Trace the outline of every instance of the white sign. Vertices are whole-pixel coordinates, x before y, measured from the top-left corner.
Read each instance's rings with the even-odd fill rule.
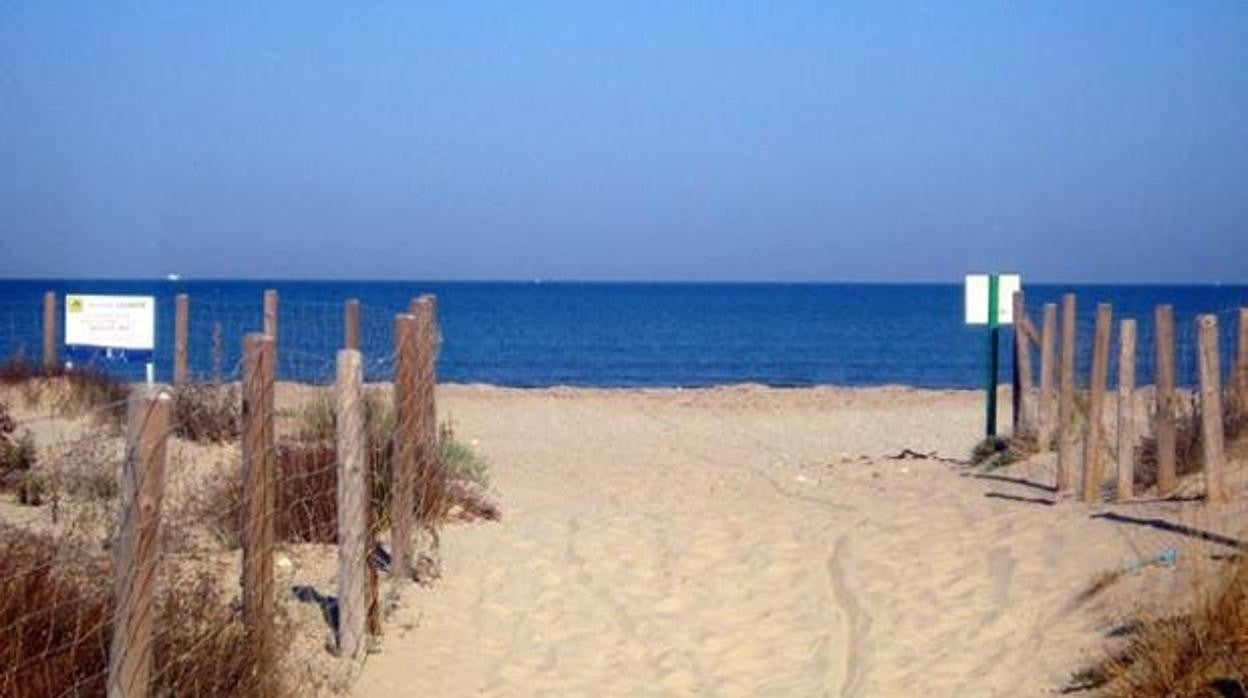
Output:
[[[155,299],[149,296],[66,295],[65,344],[73,346],[86,346],[110,349],[139,350],[150,351],[154,349],[155,323]]]
[[[989,318],[989,297],[990,279],[988,274],[970,274],[965,277],[965,324],[979,325],[988,324]],[[997,324],[1006,325],[1013,323],[1013,294],[1021,289],[1021,277],[1017,274],[999,274],[998,278],[997,309]]]

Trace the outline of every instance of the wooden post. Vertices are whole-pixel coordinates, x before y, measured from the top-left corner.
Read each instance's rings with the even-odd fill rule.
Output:
[[[348,299],[344,305],[344,332],[343,347],[347,349],[359,349],[360,309],[360,302],[356,299]]]
[[[1118,363],[1117,432],[1117,482],[1116,495],[1118,502],[1132,499],[1134,491],[1134,472],[1136,437],[1135,420],[1135,373],[1137,328],[1135,319],[1123,319],[1120,325],[1120,349]]]
[[[1201,315],[1198,319],[1200,393],[1202,440],[1207,501],[1219,504],[1228,500],[1224,484],[1223,471],[1224,438],[1222,415],[1220,365],[1217,319],[1215,315]]]
[[[1112,306],[1101,302],[1097,307],[1088,407],[1084,428],[1084,446],[1083,497],[1085,502],[1091,504],[1099,500],[1103,474],[1101,440],[1103,429],[1103,411],[1108,371],[1110,335],[1112,330]]]
[[[1157,472],[1157,489],[1163,495],[1173,492],[1177,486],[1176,453],[1176,430],[1177,408],[1175,388],[1175,348],[1173,310],[1171,305],[1158,305],[1155,311],[1155,401],[1155,429]]]
[[[175,298],[174,356],[173,382],[175,386],[181,386],[186,384],[188,377],[188,346],[189,324],[189,297],[185,294],[178,294]]]
[[[1238,321],[1238,334],[1235,370],[1236,389],[1238,405],[1237,405],[1241,418],[1248,417],[1248,307],[1239,308]]]
[[[1030,346],[1031,342],[1027,329],[1028,322],[1023,291],[1016,291],[1013,298],[1014,336],[1014,434],[1035,434],[1035,406]]]
[[[1057,304],[1049,303],[1044,305],[1043,326],[1041,338],[1040,393],[1041,406],[1039,424],[1039,447],[1044,450],[1051,449],[1053,432],[1057,419],[1057,396],[1055,391],[1057,316]]]
[[[243,338],[244,364],[242,461],[243,479],[242,514],[242,580],[243,618],[249,639],[263,658],[267,658],[270,647],[269,639],[274,600],[273,556],[275,503],[274,452],[274,358],[275,340],[267,334],[252,333]]]
[[[148,695],[152,661],[152,632],[155,590],[160,548],[160,523],[166,452],[166,442],[171,400],[167,392],[141,389],[129,401],[127,429],[127,448],[119,482],[121,519],[114,551],[114,611],[107,684],[109,698],[134,698]]]
[[[435,296],[425,295],[416,299],[413,309],[417,330],[417,453],[416,464],[419,487],[417,506],[421,525],[428,525],[432,517],[436,516],[442,493],[439,464],[437,458],[437,428],[435,395],[436,379],[436,356],[438,348],[438,333]]]
[[[365,646],[367,611],[367,558],[369,551],[368,507],[370,494],[366,488],[366,470],[364,422],[362,398],[362,358],[357,349],[344,349],[338,352],[337,365],[336,424],[338,544],[338,575],[337,580],[339,613],[338,648],[340,656],[358,660]]]
[[[383,634],[381,607],[379,600],[379,585],[377,564],[372,563],[373,552],[377,547],[377,525],[372,498],[374,491],[374,476],[372,460],[365,465],[365,489],[368,499],[366,503],[367,543],[368,547],[366,587],[368,636],[372,636],[368,648],[370,652],[377,647],[376,642]],[[385,444],[370,447],[385,448]]]
[[[43,308],[43,368],[46,375],[51,375],[55,373],[59,366],[57,347],[58,324],[57,315],[57,299],[55,291],[48,291],[44,293]]]
[[[212,353],[212,376],[214,385],[219,385],[221,380],[224,357],[223,330],[221,322],[215,321],[212,326],[211,355]]]
[[[412,580],[414,572],[412,549],[412,522],[415,505],[414,496],[418,434],[417,429],[418,409],[417,334],[416,317],[410,314],[400,314],[395,317],[394,334],[395,338],[394,451],[391,486],[391,514],[392,578],[399,581]]]
[[[1075,461],[1077,454],[1078,436],[1075,420],[1075,380],[1076,313],[1077,309],[1075,294],[1066,294],[1063,299],[1062,314],[1062,346],[1061,355],[1058,436],[1059,443],[1056,482],[1056,490],[1059,494],[1068,492],[1073,484]]]
[[[275,377],[279,374],[277,352],[279,336],[279,297],[276,290],[270,289],[264,292],[263,301],[263,333],[274,340],[273,353],[273,369]]]

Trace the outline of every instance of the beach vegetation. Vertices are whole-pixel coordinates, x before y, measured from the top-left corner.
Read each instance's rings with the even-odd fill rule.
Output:
[[[49,404],[60,416],[74,417],[92,414],[102,422],[119,428],[124,418],[129,388],[126,383],[108,374],[91,367],[57,368],[48,373],[35,366],[23,353],[19,352],[0,363],[0,385],[20,388],[28,405]]]
[[[173,398],[173,432],[180,438],[199,443],[223,443],[238,440],[241,434],[242,416],[241,396],[235,386],[225,387],[199,383],[192,383],[174,388]]]
[[[1103,698],[1157,698],[1183,696],[1242,696],[1248,694],[1248,557],[1240,555],[1218,570],[1218,579],[1205,586],[1208,590],[1197,595],[1196,603],[1187,612],[1148,616],[1137,614],[1116,631],[1115,648],[1094,664],[1082,669],[1073,676],[1070,690],[1092,689]]]
[[[37,452],[32,435],[27,431],[17,434],[17,424],[4,403],[0,403],[0,490],[17,490],[20,503],[37,506],[43,502],[43,484],[34,469],[37,458]]]
[[[275,531],[278,541],[335,544],[337,529],[337,455],[334,440],[333,406],[326,400],[316,400],[300,413],[301,422],[297,440],[279,444],[275,450],[276,504]],[[487,497],[488,463],[467,444],[457,439],[449,422],[439,429],[435,466],[417,476],[415,510],[417,521],[430,522],[483,519],[496,521],[501,512]],[[391,483],[394,453],[392,407],[379,396],[370,396],[364,401],[366,444],[365,451],[371,483],[370,516],[375,532],[390,527]],[[241,475],[232,475],[215,480],[200,507],[217,539],[231,547],[238,547],[242,488]]]
[[[1005,437],[995,436],[982,439],[972,450],[970,460],[972,465],[987,471],[993,470],[1026,460],[1040,451],[1038,440],[1034,434],[1022,433]]]
[[[108,560],[49,536],[0,527],[0,567],[7,571],[0,579],[0,694],[17,698],[56,695],[104,695],[108,668],[108,655],[112,631],[113,603]],[[158,631],[153,636],[153,695],[237,695],[282,696],[290,693],[270,664],[277,658],[261,657],[252,644],[244,641],[244,628],[234,606],[223,597],[216,578],[206,569],[180,579],[166,578],[159,588],[156,609]],[[274,633],[285,633],[284,624],[278,623]]]
[[[1202,412],[1198,396],[1192,395],[1179,411],[1175,421],[1175,469],[1179,478],[1201,472],[1204,458],[1203,453]],[[1224,439],[1232,457],[1248,440],[1248,407],[1240,405],[1238,400],[1228,398],[1224,403],[1222,419]],[[1158,478],[1158,445],[1156,434],[1144,438],[1141,442],[1134,473],[1136,487],[1141,491],[1156,486]]]

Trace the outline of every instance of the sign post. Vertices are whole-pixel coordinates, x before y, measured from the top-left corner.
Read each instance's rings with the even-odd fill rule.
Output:
[[[1000,343],[1000,326],[1014,323],[1012,299],[1015,292],[1021,289],[1021,277],[1016,274],[995,274],[967,274],[965,281],[965,295],[966,325],[987,325],[989,330],[986,393],[986,435],[989,439],[997,435],[997,402]]]
[[[65,311],[65,341],[69,354],[83,363],[90,363],[101,359],[126,363],[144,362],[148,384],[154,380],[155,298],[148,296],[113,296],[72,294],[66,296]]]

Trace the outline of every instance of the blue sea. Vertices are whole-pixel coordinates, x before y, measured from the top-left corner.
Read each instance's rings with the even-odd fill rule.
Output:
[[[518,386],[703,386],[749,382],[778,386],[901,384],[937,388],[978,388],[986,382],[987,329],[964,326],[961,284],[515,283],[457,282],[49,281],[0,281],[0,350],[37,358],[41,349],[41,301],[45,289],[65,293],[140,294],[157,297],[157,379],[170,379],[174,295],[187,292],[191,301],[190,363],[196,377],[237,377],[241,336],[262,327],[262,291],[272,287],[280,293],[279,370],[283,379],[325,382],[332,380],[335,353],[342,341],[342,302],[352,297],[362,304],[362,345],[369,379],[385,380],[392,369],[392,319],[418,294],[437,294],[442,340],[438,369],[440,381]],[[1079,296],[1079,371],[1086,374],[1096,302],[1112,303],[1116,319],[1131,316],[1140,320],[1140,383],[1152,380],[1152,311],[1157,303],[1175,305],[1180,379],[1189,384],[1196,380],[1193,321],[1197,313],[1217,312],[1221,329],[1224,372],[1231,362],[1238,306],[1248,305],[1248,286],[1032,285],[1025,288],[1031,317],[1039,325],[1042,305],[1072,291]],[[1002,380],[1009,380],[1011,330],[1004,329],[1001,341]],[[142,366],[108,364],[100,367],[131,379],[142,376]]]

